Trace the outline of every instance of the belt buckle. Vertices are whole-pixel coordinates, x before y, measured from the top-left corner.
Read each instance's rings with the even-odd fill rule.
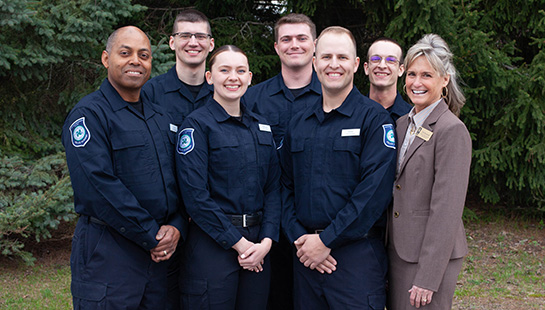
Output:
[[[325,230],[323,229],[318,229],[314,230],[314,232],[315,234],[319,234],[323,232]]]
[[[242,227],[245,228],[247,227],[247,214],[243,214],[242,217]]]

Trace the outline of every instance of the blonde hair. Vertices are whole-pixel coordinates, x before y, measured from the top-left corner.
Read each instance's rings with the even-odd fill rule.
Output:
[[[450,76],[449,82],[447,85],[447,93],[445,98],[444,98],[451,112],[458,116],[466,100],[458,81],[459,79],[457,71],[452,61],[453,54],[451,52],[446,42],[437,34],[426,34],[414,45],[409,49],[406,55],[404,65],[407,71],[415,59],[421,56],[425,56],[429,63],[440,76]]]

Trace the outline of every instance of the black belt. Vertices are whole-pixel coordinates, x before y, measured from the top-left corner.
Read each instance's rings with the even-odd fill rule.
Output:
[[[385,229],[381,227],[373,227],[361,238],[364,239],[383,239],[384,237],[384,233]],[[323,229],[307,229],[308,234],[319,234],[325,230]]]
[[[94,223],[101,225],[107,226],[107,223],[106,223],[95,217],[91,216],[82,215],[82,216],[87,217],[88,221]]]
[[[255,226],[261,224],[263,213],[260,211],[252,214],[234,215],[227,215],[230,217],[232,225],[239,227],[250,227]]]

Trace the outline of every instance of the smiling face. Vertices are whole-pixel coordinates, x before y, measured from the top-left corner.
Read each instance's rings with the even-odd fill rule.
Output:
[[[170,36],[169,44],[171,49],[175,51],[176,55],[176,62],[195,67],[204,64],[208,55],[214,48],[214,39],[209,37],[205,40],[198,41],[195,36],[191,36],[188,41],[176,36]],[[177,33],[182,32],[211,34],[207,22],[184,22],[178,22],[176,29]]]
[[[368,58],[370,58],[378,56],[381,58],[379,62],[373,62],[368,59],[364,64],[365,74],[369,76],[371,87],[375,87],[381,89],[386,89],[392,87],[396,88],[398,77],[402,76],[404,69],[400,61],[402,55],[402,51],[400,47],[392,42],[386,41],[377,41],[369,47]],[[394,63],[390,63],[385,60],[389,57],[391,61],[395,59],[398,61]]]
[[[406,73],[406,91],[411,101],[415,106],[416,114],[437,101],[441,98],[442,90],[449,82],[449,76],[441,76],[431,65],[425,56],[419,56],[408,66]]]
[[[278,29],[278,39],[274,46],[283,66],[294,68],[302,67],[310,65],[314,52],[314,43],[310,28],[307,24],[302,23],[300,24],[282,24]]]
[[[215,59],[209,71],[206,72],[206,78],[208,83],[214,86],[214,99],[221,104],[233,102],[239,102],[241,97],[246,91],[251,81],[252,74],[249,70],[248,60],[244,54],[228,50],[216,55]]]
[[[359,59],[356,55],[356,48],[348,35],[343,33],[330,32],[322,35],[317,43],[316,50],[316,55],[314,58],[314,66],[324,91],[333,94],[345,92],[349,93],[353,86],[353,77],[359,65]]]
[[[102,56],[102,62],[108,71],[108,80],[125,101],[138,101],[139,97],[140,89],[149,78],[151,72],[152,62],[151,47],[147,37],[140,29],[130,26],[119,29],[112,43],[109,51],[103,51]]]

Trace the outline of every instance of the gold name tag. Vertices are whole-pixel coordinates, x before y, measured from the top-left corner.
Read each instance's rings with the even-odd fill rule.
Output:
[[[420,127],[417,129],[416,136],[418,137],[424,140],[424,141],[428,141],[431,137],[433,134],[433,132],[422,127]]]

